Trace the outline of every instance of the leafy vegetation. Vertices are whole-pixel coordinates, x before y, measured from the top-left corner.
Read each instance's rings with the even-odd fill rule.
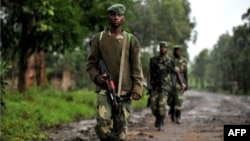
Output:
[[[94,91],[88,92],[84,91],[62,92],[51,89],[38,90],[37,88],[32,88],[27,90],[26,94],[20,94],[19,92],[7,93],[4,97],[7,104],[6,105],[7,109],[3,110],[1,114],[1,124],[0,140],[25,141],[41,140],[46,138],[46,134],[43,129],[51,128],[59,126],[64,123],[74,122],[72,121],[94,118],[96,113],[96,95]],[[147,96],[144,96],[142,100],[133,102],[133,107],[138,109],[139,108],[144,108],[146,104]]]
[[[53,90],[54,89],[47,89],[40,92],[35,88],[31,88],[23,95],[17,92],[10,94],[6,94],[4,98],[7,104],[6,103],[7,110],[2,111],[1,120],[1,140],[34,140],[38,138],[45,137],[45,134],[40,132],[43,129],[49,128],[65,123],[71,122],[77,119],[86,119],[94,117],[95,113],[95,94],[92,92],[86,92],[78,91],[65,93]]]
[[[200,52],[200,54],[195,58],[195,62],[191,65],[192,69],[190,74],[193,81],[201,85],[195,85],[196,88],[208,89],[214,91],[225,91],[229,93],[240,94],[248,94],[250,91],[249,83],[250,75],[249,77],[250,67],[250,56],[249,58],[250,50],[250,7],[242,16],[242,20],[247,21],[243,24],[233,28],[233,35],[226,33],[220,36],[217,42],[213,48],[210,52],[206,49]]]
[[[8,62],[3,60],[2,57],[2,52],[0,52],[0,110],[4,109],[6,108],[5,103],[3,99],[3,95],[5,94],[5,88],[7,84],[5,80],[4,79],[6,75],[10,68],[10,66]]]
[[[128,22],[131,32],[137,36],[143,47],[147,47],[151,45],[158,45],[159,41],[164,40],[173,44],[181,44],[186,46],[185,41],[192,40],[191,34],[192,30],[196,24],[189,19],[189,15],[191,11],[189,1],[185,0],[176,1],[168,0],[153,1],[151,0],[139,0],[133,7],[132,11],[133,13],[132,22]]]
[[[104,2],[99,2],[91,0],[81,0],[77,1],[71,0],[43,0],[39,1],[27,0],[22,1],[16,0],[2,0],[0,10],[2,14],[1,19],[1,42],[0,46],[4,53],[6,60],[11,60],[15,66],[12,71],[17,72],[18,78],[18,90],[21,92],[25,92],[26,88],[28,88],[30,83],[39,86],[47,85],[46,74],[45,58],[45,54],[51,55],[56,52],[58,54],[64,55],[64,52],[70,52],[76,48],[83,47],[81,51],[84,54],[86,46],[82,46],[83,39],[89,38],[93,33],[103,29],[106,22],[106,16],[105,14],[106,8],[114,2],[111,0],[107,0]],[[33,80],[28,80],[25,76],[32,64],[29,60],[33,54],[35,57],[35,64],[33,64],[35,71],[35,75],[33,76]],[[132,0],[123,2],[129,6]],[[70,66],[66,63],[65,67]],[[87,57],[83,54],[81,55]]]
[[[99,31],[107,27],[107,21],[106,8],[112,4],[118,2],[113,0],[100,1],[92,0],[80,0],[76,1],[70,0],[44,0],[40,1],[26,0],[22,1],[14,0],[2,0],[2,6],[0,10],[4,16],[1,17],[1,25],[2,33],[0,45],[4,54],[4,60],[11,61],[12,67],[8,75],[13,77],[12,80],[14,81],[14,77],[18,77],[18,86],[16,86],[20,92],[25,92],[26,88],[30,87],[30,84],[40,86],[49,85],[49,77],[53,75],[63,77],[64,71],[68,71],[76,83],[75,89],[84,88],[89,88],[90,81],[85,72],[85,67],[89,40]],[[123,0],[119,2],[126,6],[126,22],[123,27],[128,31],[133,33],[139,40],[143,48],[151,46],[158,46],[159,40],[165,40],[174,44],[185,44],[187,40],[191,40],[191,33],[196,23],[189,21],[189,14],[191,10],[187,0],[176,1],[168,0],[155,1],[143,0],[133,1],[135,0]],[[24,75],[32,71],[34,75],[31,80]],[[143,65],[144,73],[147,71],[147,67],[148,57]],[[33,64],[29,59],[33,57],[35,58]]]

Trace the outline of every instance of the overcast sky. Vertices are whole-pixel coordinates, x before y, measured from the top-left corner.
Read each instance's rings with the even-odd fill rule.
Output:
[[[198,55],[203,48],[207,48],[210,50],[212,49],[214,44],[216,44],[219,37],[221,35],[227,32],[232,33],[232,29],[237,26],[243,23],[241,19],[242,14],[246,12],[249,7],[250,9],[250,0],[189,0],[189,1],[191,5],[192,12],[191,13],[191,20],[194,16],[195,17],[197,25],[196,24],[195,30],[198,32],[198,36],[197,40],[195,44],[189,43],[188,42],[189,47],[188,50],[190,57],[191,61],[193,61],[194,57]]]

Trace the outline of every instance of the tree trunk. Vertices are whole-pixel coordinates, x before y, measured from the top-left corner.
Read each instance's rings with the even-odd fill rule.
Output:
[[[18,47],[20,49],[19,54],[20,52],[19,65],[18,89],[22,94],[27,88],[28,84],[26,78],[27,80],[27,76],[28,60],[29,59],[31,52],[32,42],[29,37],[29,34],[33,24],[35,23],[35,19],[34,18],[30,19],[26,18],[28,17],[23,16],[22,19],[22,25],[21,38],[19,42]]]
[[[45,56],[45,52],[42,50],[41,50],[35,53],[35,66],[36,80],[36,84],[39,86],[46,86],[47,84],[46,68]]]
[[[61,86],[63,91],[68,91],[69,87],[70,89],[71,83],[71,75],[70,70],[66,67],[64,67],[63,71],[62,82],[62,86]]]
[[[35,56],[33,53],[28,59],[26,72],[25,73],[26,89],[32,86],[35,86],[36,85],[35,80],[36,79],[35,74],[36,74],[35,71]]]
[[[26,78],[25,80],[26,76],[25,78],[26,74],[25,76],[27,70],[28,58],[28,54],[26,50],[22,50],[20,53],[19,65],[18,84],[18,89],[21,93],[25,92],[26,88]]]

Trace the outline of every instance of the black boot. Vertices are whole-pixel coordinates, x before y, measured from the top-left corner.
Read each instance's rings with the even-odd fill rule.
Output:
[[[176,117],[175,122],[178,124],[182,123],[181,122],[181,111],[180,110],[176,110],[175,113],[175,119]]]
[[[175,122],[176,121],[175,112],[174,108],[171,107],[169,111],[168,115],[170,115],[170,118],[172,122]]]
[[[164,129],[164,122],[165,116],[160,116],[159,119],[160,126],[158,127],[158,131],[163,131]]]
[[[176,122],[176,118],[174,113],[172,114],[171,115],[171,120],[172,122]]]
[[[155,127],[158,128],[160,127],[160,116],[155,116]]]
[[[175,122],[176,120],[175,114],[175,110],[173,105],[170,105],[170,107],[168,115],[170,115],[170,118],[172,122]]]

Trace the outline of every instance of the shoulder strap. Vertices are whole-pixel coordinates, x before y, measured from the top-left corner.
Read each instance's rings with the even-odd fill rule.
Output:
[[[119,75],[118,87],[118,91],[117,96],[120,97],[121,92],[121,88],[123,73],[124,63],[125,53],[126,47],[127,37],[125,33],[124,35],[124,40],[122,46],[122,51],[121,58]]]
[[[131,37],[131,33],[128,33],[128,40],[130,44]]]
[[[101,40],[104,32],[103,30],[100,34],[99,39],[100,42]]]

